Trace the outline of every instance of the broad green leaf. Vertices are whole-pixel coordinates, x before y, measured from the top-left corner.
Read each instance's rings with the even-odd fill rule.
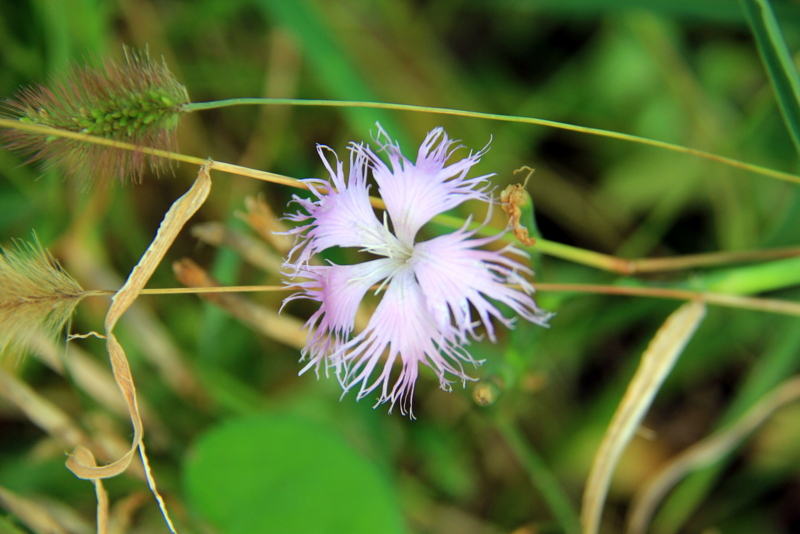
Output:
[[[212,429],[196,442],[186,464],[184,483],[189,502],[194,511],[214,525],[220,533],[235,534],[241,533],[322,534],[326,533],[371,534],[399,534],[405,531],[393,490],[382,474],[332,430],[311,421],[291,415],[258,415],[230,421]]]

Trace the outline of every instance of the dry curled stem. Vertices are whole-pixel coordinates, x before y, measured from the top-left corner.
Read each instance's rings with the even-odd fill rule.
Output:
[[[122,393],[127,405],[134,431],[131,447],[123,457],[108,465],[98,467],[84,462],[74,454],[67,459],[67,466],[78,478],[94,480],[112,477],[126,471],[138,449],[143,464],[146,478],[171,532],[176,532],[150,470],[143,440],[144,427],[139,409],[135,387],[129,364],[124,350],[113,332],[115,326],[122,315],[133,303],[139,295],[182,228],[206,200],[211,186],[209,171],[210,161],[200,171],[192,188],[174,203],[165,215],[155,238],[131,273],[123,286],[114,296],[105,321],[106,344],[115,380]]]

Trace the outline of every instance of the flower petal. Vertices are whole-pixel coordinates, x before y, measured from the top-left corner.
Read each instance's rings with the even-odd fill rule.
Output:
[[[390,167],[366,146],[355,147],[372,161],[373,175],[378,184],[380,194],[384,201],[398,239],[406,246],[412,246],[418,230],[435,216],[453,208],[470,199],[489,200],[485,192],[488,175],[471,178],[465,176],[479,160],[489,147],[446,166],[446,162],[457,148],[456,141],[450,140],[442,128],[437,128],[430,132],[419,149],[416,163],[412,163],[402,154],[398,145],[393,142],[379,125],[379,136],[386,140],[381,149],[388,155]]]
[[[545,326],[550,314],[540,311],[532,297],[533,287],[521,274],[531,273],[527,267],[505,256],[505,252],[524,254],[511,246],[498,251],[480,249],[498,237],[477,238],[467,225],[451,234],[414,244],[419,229],[435,216],[471,199],[489,202],[487,176],[467,178],[470,169],[480,160],[486,149],[446,166],[457,146],[440,127],[430,132],[418,152],[416,162],[409,161],[378,125],[389,165],[365,145],[350,145],[350,172],[346,179],[341,161],[334,166],[323,158],[330,175],[329,180],[305,180],[317,200],[295,198],[303,210],[287,218],[301,224],[289,232],[298,238],[285,266],[293,269],[295,276],[308,279],[297,284],[301,290],[285,300],[308,299],[320,302],[320,308],[308,319],[309,343],[301,354],[310,361],[300,373],[314,367],[334,368],[345,392],[357,387],[359,399],[380,387],[379,403],[400,404],[402,414],[409,414],[420,362],[434,370],[442,388],[449,391],[452,378],[471,380],[464,372],[463,362],[478,364],[464,348],[482,324],[490,340],[495,341],[494,319],[511,328],[515,319],[502,314],[505,307],[532,322]],[[313,254],[334,247],[354,247],[386,257],[357,265],[309,266]],[[385,293],[364,331],[353,336],[355,314],[369,287],[380,281]],[[383,223],[376,217],[370,204],[367,174],[370,167],[387,208]],[[394,364],[399,361],[399,371],[394,372]],[[517,283],[522,290],[508,286]],[[395,235],[389,229],[390,218]]]
[[[472,379],[464,373],[462,362],[477,363],[464,349],[443,339],[427,309],[423,292],[415,279],[413,270],[407,266],[395,273],[387,288],[366,329],[331,355],[331,359],[340,371],[344,365],[344,374],[339,376],[345,392],[361,384],[357,398],[362,398],[380,386],[382,392],[377,404],[390,401],[392,408],[399,401],[401,413],[413,415],[411,406],[414,387],[420,362],[428,366],[438,375],[441,388],[449,391],[451,380],[447,378],[448,373],[465,382]],[[402,367],[398,377],[390,387],[393,366],[399,357]],[[379,376],[371,382],[371,375],[382,359],[385,352],[386,358]]]
[[[498,237],[470,239],[475,233],[464,228],[452,233],[440,236],[416,245],[410,262],[426,300],[427,308],[439,330],[463,341],[467,338],[466,334],[476,338],[475,327],[482,323],[490,339],[496,341],[492,317],[511,328],[515,319],[505,317],[492,301],[505,304],[520,316],[531,322],[545,326],[550,315],[540,310],[531,296],[533,288],[519,273],[529,273],[530,269],[502,254],[506,252],[523,253],[511,246],[499,251],[478,249]],[[476,310],[480,323],[473,320],[470,306]],[[511,287],[507,284],[521,284],[523,291]]]
[[[306,321],[305,327],[309,332],[309,340],[302,352],[302,361],[308,357],[309,363],[300,371],[300,375],[314,366],[317,372],[326,355],[334,351],[348,339],[353,329],[357,309],[370,287],[385,278],[389,277],[395,268],[396,262],[389,259],[379,259],[355,265],[343,265],[309,266],[297,272],[297,276],[310,280],[294,284],[301,287],[301,291],[286,298],[284,304],[297,299],[307,299],[321,302],[320,308]]]
[[[380,222],[373,211],[369,199],[369,187],[366,183],[367,168],[369,161],[363,151],[351,149],[350,172],[345,179],[342,162],[337,159],[335,171],[322,152],[328,147],[318,146],[318,151],[330,175],[330,180],[309,179],[304,181],[318,200],[305,199],[295,196],[293,200],[307,212],[290,215],[286,218],[296,222],[310,222],[286,232],[299,236],[300,240],[290,252],[289,257],[295,257],[294,263],[296,270],[307,263],[312,255],[332,247],[359,247],[378,254],[397,243],[396,239],[389,231],[386,225]],[[327,190],[324,194],[321,189]]]

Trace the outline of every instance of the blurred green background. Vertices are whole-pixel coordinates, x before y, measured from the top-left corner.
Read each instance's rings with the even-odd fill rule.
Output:
[[[129,356],[147,419],[147,444],[153,470],[181,532],[382,532],[485,534],[572,532],[591,458],[644,348],[677,303],[637,298],[541,293],[539,304],[557,313],[548,330],[521,323],[497,343],[473,342],[470,352],[487,363],[471,373],[481,380],[445,394],[432,373],[422,370],[415,397],[416,422],[342,394],[334,378],[297,377],[299,350],[248,328],[218,309],[192,296],[144,297],[117,330]],[[502,0],[491,2],[472,0],[107,0],[0,0],[0,96],[12,97],[20,86],[46,82],[51,74],[99,56],[121,59],[123,43],[163,57],[195,102],[238,97],[292,97],[396,102],[545,118],[669,141],[796,173],[797,156],[739,3],[735,0]],[[180,125],[181,152],[298,177],[325,176],[314,146],[323,143],[343,154],[348,141],[369,141],[378,120],[412,157],[426,132],[438,125],[473,150],[492,143],[476,172],[493,174],[498,191],[523,179],[512,171],[526,165],[537,169],[529,185],[541,232],[548,239],[623,257],[654,257],[796,245],[800,240],[800,188],[660,149],[544,128],[407,112],[264,106],[231,108],[190,114]],[[635,438],[616,473],[604,518],[603,532],[620,532],[632,493],[665,461],[740,413],[798,367],[799,319],[713,307],[644,421],[652,436]],[[170,203],[189,187],[198,169],[179,164],[173,175],[146,178],[143,184],[82,189],[0,150],[0,241],[37,235],[86,289],[118,287],[144,251]],[[684,483],[656,519],[653,532],[779,533],[800,531],[800,412],[790,406],[715,468]],[[64,532],[91,532],[95,502],[92,484],[76,480],[62,465],[69,443],[43,431],[12,403],[0,398],[0,486],[61,512]],[[73,340],[61,374],[35,357],[2,360],[3,366],[64,412],[89,441],[115,451],[130,438],[129,420],[87,384],[107,383],[107,357],[101,340]],[[203,244],[186,228],[151,282],[154,287],[176,287],[170,263],[189,256],[224,284],[275,284],[281,274],[253,267],[231,248]],[[192,224],[219,221],[235,232],[256,237],[239,216],[248,195],[261,195],[279,216],[295,191],[215,172],[211,196]],[[134,473],[107,482],[122,532],[167,532],[146,487]],[[619,276],[546,257],[538,259],[537,281],[614,283]],[[773,1],[790,50],[800,50],[800,3]],[[81,304],[71,331],[100,330],[107,302],[93,298]],[[705,270],[639,277],[647,283],[682,283],[695,288],[716,275]],[[475,386],[495,386],[499,398],[487,408],[471,400]],[[0,532],[28,532],[16,513],[8,513]],[[280,294],[247,297],[274,311],[280,305]],[[550,507],[553,495],[567,496],[566,521]],[[286,313],[304,320],[314,308],[294,305]],[[797,299],[796,287],[770,293],[770,297]],[[103,378],[78,379],[87,367],[105,372]],[[541,489],[548,473],[560,489]],[[523,460],[538,457],[547,474]]]

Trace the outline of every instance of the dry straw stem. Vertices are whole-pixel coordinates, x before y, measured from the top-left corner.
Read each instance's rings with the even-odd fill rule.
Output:
[[[100,467],[84,464],[74,455],[68,459],[67,466],[79,478],[91,480],[113,477],[126,470],[137,450],[140,454],[149,486],[155,497],[170,531],[174,533],[175,529],[150,471],[144,444],[142,440],[144,429],[138,405],[134,382],[124,350],[114,334],[113,330],[120,317],[133,303],[161,261],[180,231],[205,201],[208,196],[211,185],[209,170],[211,166],[210,162],[201,168],[197,178],[190,190],[177,200],[173,204],[165,215],[155,238],[131,273],[123,286],[112,299],[112,303],[105,320],[105,333],[107,341],[107,348],[115,380],[127,403],[134,431],[131,447],[123,457],[109,465]]]
[[[102,479],[93,479],[93,483],[95,487],[97,502],[97,515],[96,522],[97,528],[96,530],[97,534],[107,534],[109,521],[109,499],[102,482]],[[74,450],[72,455],[80,462],[85,465],[96,466],[95,458],[89,449],[79,446]]]
[[[782,300],[753,297],[720,293],[700,292],[669,288],[582,284],[556,283],[536,283],[537,291],[569,292],[632,296],[693,301],[700,301],[713,305],[787,315],[800,316],[800,303]]]
[[[116,452],[125,449],[119,446],[117,437],[110,430],[102,434],[95,431],[91,437],[85,433],[82,427],[57,405],[33,389],[25,382],[15,375],[0,368],[0,396],[23,413],[25,417],[51,437],[60,455],[64,449],[72,449],[83,446],[91,446],[98,451],[103,459],[109,459],[114,457]],[[133,472],[135,476],[144,479],[144,473],[137,467]]]
[[[136,332],[135,341],[142,355],[158,372],[160,378],[174,393],[188,402],[201,405],[207,400],[206,393],[199,383],[191,368],[186,362],[180,348],[175,342],[172,335],[146,303],[138,302],[125,312],[121,324],[129,331]],[[101,287],[120,288],[125,281],[113,269],[87,248],[87,241],[80,238],[80,232],[69,232],[59,240],[64,263],[69,266],[70,271],[79,280],[86,280]],[[112,296],[116,291],[94,291],[90,294],[95,295]],[[118,387],[112,381],[115,396],[119,397]],[[154,426],[146,425],[151,431],[151,439]]]
[[[585,488],[582,503],[581,520],[584,534],[594,534],[598,532],[602,512],[612,475],[619,459],[632,438],[658,390],[707,312],[705,304],[696,300],[685,304],[672,313],[656,334],[642,356],[641,362],[621,402],[614,415],[595,456]]]
[[[23,413],[29,420],[56,440],[60,446],[72,448],[90,444],[90,439],[68,414],[52,402],[38,393],[18,377],[0,368],[0,397],[4,398]]]
[[[76,281],[64,271],[52,256],[35,239],[32,243],[18,242],[15,250],[0,248],[0,353],[25,351],[34,343],[37,336],[44,335],[52,339],[57,337],[71,317],[77,305],[87,294]]]
[[[272,309],[259,305],[238,295],[222,293],[200,293],[201,297],[211,302],[254,329],[266,336],[294,348],[301,349],[306,346],[307,338],[306,334],[303,330],[303,322],[293,317],[286,315],[280,315]],[[173,270],[178,280],[185,285],[198,288],[218,287],[218,283],[209,276],[206,271],[201,268],[189,259],[184,259],[173,264]]]
[[[279,273],[283,264],[283,258],[266,246],[263,242],[252,236],[235,230],[220,222],[207,222],[195,225],[191,229],[192,236],[209,245],[229,248],[233,250],[243,259],[251,265],[270,273]]]
[[[249,196],[245,198],[245,202],[246,214],[237,213],[237,215],[246,221],[252,229],[256,231],[265,241],[271,244],[282,256],[286,256],[294,244],[294,240],[287,233],[288,229],[279,219],[264,199],[262,195],[255,197]]]
[[[791,247],[761,251],[723,252],[693,255],[674,258],[636,259],[619,258],[605,254],[586,250],[539,238],[535,246],[537,252],[581,264],[622,274],[681,270],[696,267],[708,266],[747,261],[756,261],[796,256],[800,253],[800,247]],[[137,146],[132,144],[76,132],[61,130],[35,124],[22,123],[21,121],[0,118],[0,127],[42,134],[53,137],[70,139],[96,145],[131,151],[137,151],[150,156],[170,159],[200,166],[206,163],[204,159],[163,150]],[[300,180],[282,175],[221,162],[211,162],[211,169],[223,172],[302,189],[307,189],[307,185]],[[452,228],[461,228],[464,224],[464,219],[447,215],[438,215],[434,221]],[[382,199],[370,197],[371,206],[381,209],[386,209]],[[495,234],[500,230],[489,227],[483,227],[477,231],[482,235]],[[472,228],[478,228],[479,223],[473,223]],[[800,183],[800,177],[794,178]]]
[[[64,347],[50,340],[39,338],[34,349],[37,358],[57,373],[61,375],[66,375],[68,370],[69,377],[77,387],[106,409],[119,415],[128,415],[127,406],[124,399],[120,397],[118,388],[110,371],[104,367],[89,354],[78,347],[76,343],[70,343],[67,347],[66,357],[64,353]],[[153,427],[160,428],[160,434],[163,434],[163,426],[148,406],[140,404],[139,408],[144,422],[151,431],[151,438]],[[161,436],[161,442],[165,437]]]
[[[726,428],[715,433],[685,450],[669,462],[657,473],[649,479],[635,495],[631,504],[628,520],[628,534],[644,534],[656,508],[673,486],[691,472],[711,465],[730,453],[743,440],[760,426],[777,410],[788,403],[800,399],[800,377],[794,377],[777,386],[767,394],[738,420]]]
[[[209,170],[217,170],[223,172],[303,189],[307,189],[306,185],[300,180],[277,174],[258,170],[227,163],[211,161],[207,159],[189,156],[161,149],[138,146],[132,143],[109,139],[88,134],[58,129],[47,126],[22,122],[18,120],[0,118],[0,128],[7,128],[44,135],[50,137],[69,139],[102,147],[136,152],[157,158],[164,158],[199,166],[210,165]]]
[[[133,516],[143,504],[147,501],[148,497],[146,493],[142,492],[136,492],[118,501],[111,512],[109,523],[109,534],[127,534],[132,532],[131,526],[133,521]]]
[[[60,534],[73,534],[73,531],[68,530],[62,526],[60,522],[50,511],[46,506],[27,498],[18,495],[0,485],[0,505],[17,518],[27,527],[35,533]]]

